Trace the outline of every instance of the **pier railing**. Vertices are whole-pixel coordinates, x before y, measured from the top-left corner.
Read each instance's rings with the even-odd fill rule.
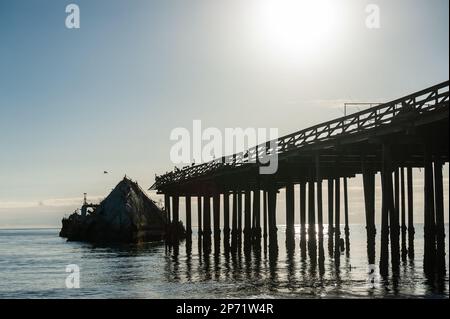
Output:
[[[381,104],[365,110],[310,127],[268,142],[261,144],[239,153],[222,157],[206,163],[188,167],[178,171],[170,172],[155,178],[155,182],[150,189],[156,190],[167,185],[177,183],[216,172],[223,169],[258,163],[259,159],[275,153],[279,156],[298,151],[304,147],[312,144],[352,135],[381,127],[390,124],[402,114],[415,114],[419,116],[448,106],[449,100],[449,80],[428,88],[389,102]]]

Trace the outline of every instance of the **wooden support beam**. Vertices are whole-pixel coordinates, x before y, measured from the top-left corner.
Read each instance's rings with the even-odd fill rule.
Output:
[[[348,189],[347,178],[345,177],[343,178],[344,198],[344,217],[345,223],[344,230],[345,236],[346,252],[347,256],[348,256],[350,249],[350,242],[349,235],[350,237],[349,226],[349,215],[348,194]]]
[[[386,174],[386,188],[382,191],[387,193],[387,203],[389,214],[389,224],[391,251],[391,259],[392,269],[394,273],[398,273],[400,264],[400,228],[398,206],[396,202],[399,197],[398,194],[399,186],[398,169],[393,170],[393,165],[392,158],[390,155],[387,165],[389,173],[390,174]],[[394,171],[394,186],[393,184],[392,175],[392,171]]]
[[[407,237],[406,215],[406,203],[405,182],[405,170],[402,166],[400,169],[400,186],[401,208],[401,251],[402,261],[406,261],[408,252],[407,253],[406,235]]]
[[[382,194],[381,231],[381,238],[380,261],[380,274],[384,277],[388,275],[389,271],[389,211],[387,201],[387,197],[385,189],[386,189],[386,175],[391,173],[382,172],[381,175]]]
[[[340,234],[341,236],[340,227],[340,178],[336,178],[335,181],[335,225],[334,229],[335,241],[335,249],[334,253],[335,257],[341,256],[340,255]]]
[[[240,239],[242,235],[242,229],[243,231],[242,224],[242,207],[243,209],[242,202],[242,195],[241,191],[238,191],[237,194],[237,200],[238,198],[237,205],[238,205],[237,208],[238,226],[238,238]]]
[[[213,224],[214,236],[214,240],[216,244],[220,241],[220,194],[216,192],[213,196]]]
[[[198,216],[197,214],[198,226],[198,231],[199,237],[203,235],[202,215],[202,198],[201,196],[197,196],[197,210]]]
[[[168,225],[171,221],[171,199],[169,194],[164,194],[164,205],[166,217],[166,222]]]
[[[203,198],[203,241],[205,248],[206,249],[207,249],[211,242],[211,233],[212,235],[211,226],[211,216],[210,209],[211,211],[210,196],[206,194]]]
[[[435,215],[434,180],[433,175],[432,152],[431,148],[428,143],[425,146],[425,161],[424,165],[425,169],[424,176],[424,243],[424,272],[428,275],[433,275],[435,268],[436,248]]]
[[[285,194],[286,196],[286,242],[291,248],[295,242],[294,241],[295,236],[294,221],[295,212],[294,211],[294,184],[292,183],[288,183]]]
[[[186,218],[186,231],[187,239],[190,240],[192,235],[192,229],[191,210],[191,198],[190,196],[186,196],[185,198]]]
[[[333,254],[334,249],[333,245],[334,227],[333,223],[334,219],[334,198],[333,200],[334,194],[334,180],[332,179],[328,179],[328,202],[327,200],[328,206],[328,247],[329,255],[332,256]]]
[[[269,247],[270,247],[272,251],[273,249],[278,247],[277,240],[277,233],[276,212],[276,208],[277,190],[274,188],[268,190],[268,212],[269,234]]]
[[[415,234],[414,221],[414,216],[413,193],[413,180],[412,167],[407,167],[407,192],[408,198],[407,196],[408,204],[408,257],[411,259],[415,258],[414,257],[414,238]]]
[[[254,200],[255,193],[254,189],[251,196],[253,197],[253,199],[251,209],[251,236],[253,241],[253,239],[256,226],[256,216],[254,208],[255,204],[255,198]]]
[[[230,234],[230,204],[229,195],[230,195],[228,191],[225,191],[223,195],[223,200],[224,220],[223,218],[224,224],[224,230],[223,228],[224,236],[225,240],[228,241]]]
[[[389,238],[395,238],[395,235],[391,234],[393,229],[390,229],[389,224],[395,222],[395,215],[392,173],[393,172],[392,165],[391,149],[389,145],[383,144],[383,167],[381,176],[382,178],[382,221],[381,240],[380,263],[380,274],[383,276],[387,276],[389,271]],[[395,247],[395,239],[393,244],[391,242],[391,256],[396,256]],[[393,264],[393,268],[395,272],[398,265]]]
[[[179,221],[179,197],[178,195],[174,195],[173,197],[172,195],[172,199],[173,215],[173,222],[178,223]]]
[[[308,184],[308,247],[311,258],[315,258],[317,252],[316,251],[317,246],[316,243],[316,232],[315,209],[315,184],[314,179],[311,175],[311,178]]]
[[[260,242],[261,236],[261,229],[260,214],[261,216],[260,207],[260,192],[259,187],[256,187],[253,192],[253,220],[254,220],[252,232],[252,236],[254,241],[256,242]]]
[[[300,246],[302,253],[306,253],[306,183],[302,181],[301,183],[300,181]]]
[[[231,234],[232,238],[231,243],[231,247],[234,251],[237,247],[238,241],[238,193],[234,190],[233,197],[232,218],[232,227]]]
[[[267,245],[268,229],[268,195],[266,190],[263,190],[263,235],[264,243],[264,247],[265,249]]]
[[[437,271],[440,277],[445,276],[446,270],[445,247],[445,233],[444,210],[443,181],[442,168],[443,164],[440,160],[436,160],[434,164],[435,191],[435,208],[436,228],[437,250]]]
[[[400,261],[400,187],[400,183],[399,168],[393,169],[394,173],[394,187],[393,204],[389,212],[390,216],[390,229],[391,251],[392,267],[394,272],[396,273],[399,271]]]
[[[376,237],[375,214],[375,173],[367,168],[363,161],[363,183],[364,193],[365,209],[366,221],[367,243],[367,247],[368,261],[369,265],[375,265],[375,241]]]
[[[245,192],[244,218],[245,225],[244,226],[244,244],[248,247],[251,242],[252,227],[251,226],[251,194],[250,190],[246,189]]]
[[[317,208],[318,230],[318,236],[320,241],[324,240],[323,239],[323,214],[322,185],[322,177],[320,163],[320,158],[318,154],[316,157],[316,170],[317,192]]]

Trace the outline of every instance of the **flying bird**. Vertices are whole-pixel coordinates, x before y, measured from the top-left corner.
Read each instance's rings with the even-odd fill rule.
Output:
[[[108,171],[105,171],[102,173],[107,174],[108,174]]]

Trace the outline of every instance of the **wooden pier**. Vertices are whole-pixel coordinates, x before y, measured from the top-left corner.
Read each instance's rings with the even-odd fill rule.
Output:
[[[307,251],[310,258],[323,258],[322,245],[324,234],[323,214],[328,214],[328,253],[338,261],[343,247],[348,254],[350,250],[348,179],[362,174],[366,219],[368,264],[375,264],[376,231],[375,216],[381,213],[381,233],[379,267],[381,275],[398,272],[401,260],[414,257],[414,245],[413,168],[422,168],[424,176],[424,271],[428,274],[445,274],[445,241],[442,166],[449,161],[449,83],[448,81],[395,100],[290,134],[275,141],[276,149],[271,149],[273,143],[265,143],[240,153],[157,177],[151,189],[165,195],[166,213],[170,220],[179,221],[179,197],[186,197],[186,226],[189,240],[191,233],[191,198],[197,198],[199,235],[202,239],[204,248],[210,247],[213,240],[217,250],[224,241],[225,251],[236,251],[243,239],[245,249],[259,249],[263,238],[263,248],[277,251],[277,197],[280,189],[285,189],[286,215],[286,245],[294,247],[294,218],[297,213],[300,218],[300,249],[304,257]],[[278,171],[270,175],[261,175],[259,169],[263,165],[258,159],[274,150],[278,157]],[[375,205],[375,182],[380,174],[382,204],[379,210]],[[324,213],[322,185],[324,181],[328,186],[328,211]],[[300,207],[295,212],[294,199],[295,189],[299,189]],[[221,235],[220,214],[223,214],[223,239]],[[344,209],[341,217],[341,199]]]

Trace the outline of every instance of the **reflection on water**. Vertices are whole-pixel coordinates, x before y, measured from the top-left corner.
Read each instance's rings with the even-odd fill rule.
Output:
[[[273,297],[290,298],[379,297],[426,297],[449,298],[448,277],[428,279],[423,275],[423,245],[421,227],[417,227],[415,259],[403,259],[399,273],[385,278],[376,275],[374,288],[369,282],[366,246],[366,234],[364,226],[353,224],[350,228],[351,248],[335,256],[329,249],[329,240],[325,229],[323,240],[319,240],[314,245],[301,243],[300,232],[297,228],[294,242],[286,243],[283,226],[278,229],[278,249],[268,249],[263,243],[260,249],[249,249],[239,245],[233,253],[223,242],[205,250],[195,231],[192,242],[183,242],[178,246],[169,247],[162,243],[149,243],[138,245],[122,245],[110,247],[99,247],[84,243],[69,243],[57,237],[58,230],[0,230],[0,297],[24,298],[92,298],[267,298]],[[81,269],[81,289],[65,289],[65,267],[69,264],[78,264]],[[377,259],[379,255],[379,238],[377,237]]]

